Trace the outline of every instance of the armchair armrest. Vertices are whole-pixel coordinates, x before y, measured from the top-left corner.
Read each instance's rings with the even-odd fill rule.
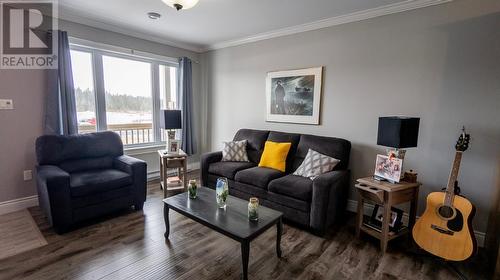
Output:
[[[146,189],[147,175],[147,165],[145,161],[132,157],[124,155],[118,157],[113,160],[113,167],[117,169],[127,173],[132,176],[133,181],[134,195],[134,203],[137,210],[142,209],[143,204],[146,199],[147,187]]]
[[[339,170],[326,173],[316,177],[313,181],[312,197],[310,219],[310,225],[312,228],[320,233],[324,233],[327,228],[331,225],[338,216],[342,214],[346,207],[349,183],[350,171],[348,170]]]
[[[59,232],[64,232],[71,223],[72,221],[71,201],[70,188],[70,176],[68,173],[57,166],[51,165],[42,165],[37,167],[37,188],[39,196],[39,204],[41,208],[45,213],[48,218],[50,224]]]
[[[218,152],[214,152],[202,154],[201,159],[201,183],[204,187],[208,181],[208,170],[209,166],[211,163],[220,162],[222,159],[222,151],[216,151]]]

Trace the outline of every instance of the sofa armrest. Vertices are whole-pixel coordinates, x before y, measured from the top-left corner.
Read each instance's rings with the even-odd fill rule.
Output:
[[[72,222],[71,200],[70,187],[70,175],[68,173],[57,166],[51,165],[42,165],[37,167],[37,186],[39,205],[46,215],[51,225],[59,232],[64,232]]]
[[[313,180],[312,199],[311,203],[310,224],[311,228],[320,233],[324,233],[329,226],[334,222],[338,215],[342,214],[347,202],[347,192],[349,184],[349,180],[350,174],[349,170],[339,170],[325,173],[317,177]]]
[[[209,166],[211,163],[220,162],[222,159],[222,151],[216,151],[218,152],[214,152],[202,154],[201,159],[201,183],[204,187],[208,181],[208,170]]]
[[[147,183],[147,165],[145,161],[126,155],[123,155],[118,157],[113,160],[113,167],[117,169],[127,173],[132,176],[133,181],[134,195],[134,203],[136,207],[142,209],[143,204],[146,199],[147,189],[146,185]]]

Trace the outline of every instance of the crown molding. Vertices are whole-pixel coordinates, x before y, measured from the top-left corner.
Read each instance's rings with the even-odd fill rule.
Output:
[[[242,38],[213,44],[209,45],[202,49],[203,52],[241,45],[273,38],[295,34],[343,24],[355,22],[378,17],[417,9],[446,3],[453,1],[454,0],[407,0],[401,2],[382,6],[375,8],[369,9],[348,14],[329,18],[308,23],[271,31],[258,34]]]
[[[142,32],[140,31],[136,31],[117,26],[115,25],[92,19],[76,14],[71,11],[71,7],[67,6],[60,5],[59,12],[57,18],[60,19],[100,29],[117,33],[124,35],[162,44],[191,51],[197,53],[201,53],[205,49],[192,44],[184,43],[162,37],[156,36],[151,34],[146,31]]]

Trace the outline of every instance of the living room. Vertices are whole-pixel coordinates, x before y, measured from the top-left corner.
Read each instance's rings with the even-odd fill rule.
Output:
[[[500,114],[497,107],[500,102],[500,4],[497,0],[271,1],[188,0],[108,1],[1,1],[3,23],[0,76],[0,233],[0,279],[191,279],[466,279],[500,279]]]

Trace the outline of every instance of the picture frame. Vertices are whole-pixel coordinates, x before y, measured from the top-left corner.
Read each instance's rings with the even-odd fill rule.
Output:
[[[404,212],[403,210],[393,207],[391,207],[391,218],[389,223],[389,227],[390,231],[394,231],[395,232],[399,231],[399,230],[403,224],[402,219]],[[375,203],[370,219],[370,223],[374,226],[381,229],[382,227],[384,207],[380,205],[376,204]]]
[[[317,67],[294,70],[268,72],[266,80],[266,121],[271,122],[280,122],[319,125],[322,90],[322,77],[323,67]]]
[[[394,157],[390,157],[386,155],[382,155],[378,154],[376,158],[376,162],[374,176],[380,178],[388,180],[389,182],[396,183],[400,181],[402,169],[402,165],[403,163],[402,159]]]
[[[180,145],[180,140],[174,139],[169,139],[167,145],[167,153],[170,154],[177,154],[179,153]]]

